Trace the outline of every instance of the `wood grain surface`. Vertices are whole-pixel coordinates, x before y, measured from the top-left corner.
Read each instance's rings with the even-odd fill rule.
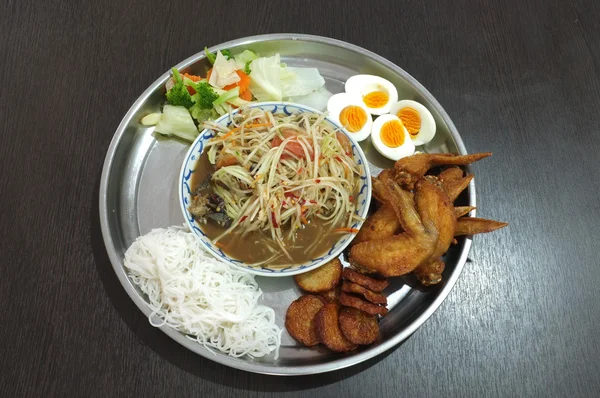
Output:
[[[598,132],[600,109],[600,4],[594,0],[438,1],[248,2],[242,5],[226,2],[137,0],[92,2],[3,0],[0,5],[0,223],[2,324],[0,328],[0,397],[53,396],[361,397],[575,397],[595,396],[599,393],[600,323],[600,261],[598,256],[600,229],[600,136]],[[295,32],[323,35],[351,42],[380,54],[408,71],[430,90],[451,116],[470,152],[493,151],[495,156],[476,165],[479,216],[511,222],[510,228],[475,238],[468,265],[448,298],[431,319],[400,347],[359,366],[318,376],[291,378],[260,376],[223,367],[185,350],[153,327],[129,299],[112,270],[103,246],[98,217],[98,186],[104,156],[117,125],[139,94],[168,68],[205,47],[235,38],[271,32]]]

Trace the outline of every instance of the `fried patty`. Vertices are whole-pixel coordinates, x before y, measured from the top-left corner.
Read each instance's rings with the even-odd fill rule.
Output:
[[[352,307],[345,307],[340,310],[339,317],[339,324],[342,334],[350,341],[355,344],[366,345],[373,343],[379,335],[379,325],[375,316],[371,315]]]
[[[306,346],[310,347],[319,344],[320,340],[316,329],[315,318],[324,305],[324,299],[318,296],[312,295],[304,295],[291,303],[286,313],[285,326],[289,334],[295,339]]]
[[[335,302],[339,300],[339,297],[341,292],[341,288],[340,286],[336,286],[335,288],[319,294],[322,297],[328,302]]]
[[[340,296],[339,302],[344,306],[352,307],[373,315],[386,315],[388,311],[386,307],[379,305],[374,304],[369,302],[362,298],[346,293],[342,292]]]
[[[353,350],[357,348],[357,345],[348,340],[341,332],[339,324],[339,315],[340,307],[338,303],[331,302],[324,305],[317,315],[316,318],[316,324],[318,335],[322,343],[326,345],[330,350],[338,352],[344,352]]]
[[[367,300],[372,303],[377,304],[387,305],[387,298],[380,293],[374,292],[362,286],[352,282],[347,281],[343,281],[341,288],[343,292],[354,293],[363,296]]]
[[[344,268],[342,276],[344,279],[362,286],[374,292],[380,292],[384,290],[390,283],[385,279],[381,280],[377,279],[364,275],[349,268]]]
[[[294,278],[299,287],[306,292],[317,293],[325,292],[332,289],[337,286],[341,279],[343,266],[338,258],[335,258],[322,266],[314,270],[294,276]]]

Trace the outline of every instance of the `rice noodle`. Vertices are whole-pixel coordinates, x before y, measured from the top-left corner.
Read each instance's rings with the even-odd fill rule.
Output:
[[[155,229],[135,241],[125,253],[124,265],[128,269],[130,278],[148,298],[151,314],[148,321],[155,327],[166,325],[185,334],[208,349],[215,349],[234,357],[248,356],[253,357],[262,357],[274,351],[277,359],[282,331],[275,323],[275,312],[269,307],[257,304],[262,293],[252,274],[231,267],[227,264],[211,257],[203,250],[197,236],[180,227],[171,227],[167,229]]]

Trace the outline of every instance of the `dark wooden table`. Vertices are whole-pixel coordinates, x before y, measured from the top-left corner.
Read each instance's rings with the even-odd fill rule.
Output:
[[[599,394],[600,322],[600,203],[600,137],[598,130],[600,110],[600,5],[594,0],[455,1],[335,2],[248,2],[243,6],[219,2],[114,1],[94,2],[4,0],[0,6],[0,221],[2,325],[0,329],[0,396],[210,396],[239,397],[288,396],[350,397],[445,396],[470,397],[591,396]],[[493,151],[495,156],[476,165],[479,215],[512,223],[508,229],[475,238],[471,258],[454,290],[435,315],[403,345],[361,366],[313,377],[279,378],[256,375],[226,368],[188,352],[152,326],[126,295],[113,272],[104,249],[98,221],[98,184],[105,153],[118,123],[139,94],[170,66],[210,45],[244,36],[274,32],[298,32],[329,36],[368,48],[402,67],[423,83],[449,112],[470,152]]]

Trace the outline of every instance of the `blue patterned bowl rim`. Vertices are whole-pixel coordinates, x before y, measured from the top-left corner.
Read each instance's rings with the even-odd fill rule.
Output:
[[[207,251],[216,257],[235,267],[240,267],[253,274],[264,276],[289,276],[305,272],[314,269],[339,256],[354,237],[350,234],[342,235],[326,254],[301,264],[288,265],[271,268],[267,265],[254,266],[230,257],[211,242],[201,229],[189,211],[188,206],[191,200],[191,192],[190,181],[197,162],[204,149],[204,143],[215,135],[214,131],[207,129],[203,129],[193,143],[186,154],[180,173],[179,184],[179,195],[180,207],[189,228],[199,239]],[[362,165],[363,174],[360,178],[362,183],[357,199],[357,208],[356,212],[362,219],[366,218],[370,204],[372,187],[368,162],[362,148],[351,139],[353,155],[359,165]],[[256,102],[248,105],[248,107],[269,110],[273,113],[282,113],[289,114],[306,112],[323,113],[312,108],[302,105],[286,102]],[[230,113],[217,118],[216,123],[231,125]],[[326,121],[349,137],[348,133],[332,120],[326,116]],[[356,221],[351,228],[358,228],[362,227],[362,222]],[[235,114],[240,111],[236,108],[231,114]]]

